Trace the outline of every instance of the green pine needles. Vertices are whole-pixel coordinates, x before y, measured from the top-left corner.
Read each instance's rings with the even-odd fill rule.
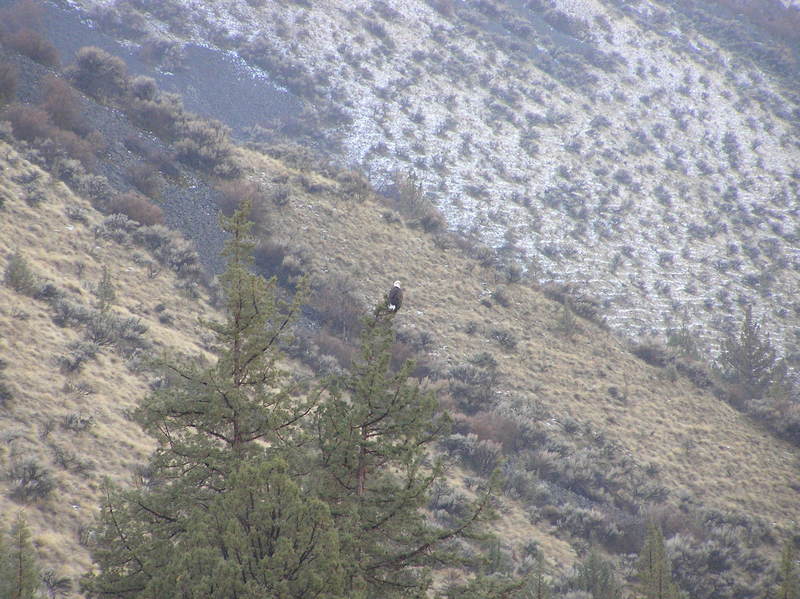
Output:
[[[159,443],[149,465],[150,478],[131,490],[108,486],[91,549],[96,568],[82,579],[83,590],[89,597],[217,599],[296,598],[316,599],[405,598],[425,596],[431,586],[431,568],[463,563],[455,540],[475,535],[477,525],[490,514],[490,488],[479,494],[468,515],[450,529],[431,524],[424,514],[433,484],[443,476],[442,464],[431,460],[431,445],[447,431],[448,419],[439,412],[435,396],[410,377],[412,363],[393,370],[390,351],[394,340],[391,318],[367,318],[362,334],[360,355],[349,372],[319,384],[314,392],[298,385],[279,367],[280,351],[303,297],[281,301],[275,283],[250,272],[252,243],[246,205],[222,223],[230,237],[224,253],[229,265],[220,279],[226,308],[224,321],[203,323],[216,337],[216,361],[210,365],[188,360],[160,360],[164,383],[141,403],[136,419]]]

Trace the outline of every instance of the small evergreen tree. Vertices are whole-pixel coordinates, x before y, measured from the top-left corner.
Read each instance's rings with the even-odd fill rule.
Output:
[[[666,552],[663,534],[659,526],[651,520],[647,527],[647,534],[643,548],[640,554],[637,566],[640,589],[643,599],[680,599],[680,593],[672,580],[671,565]]]
[[[97,309],[106,313],[116,299],[116,293],[110,273],[106,265],[102,266],[102,274],[100,282],[97,285],[94,290],[94,294],[97,299]]]
[[[774,595],[775,599],[800,599],[800,575],[797,568],[794,546],[792,540],[789,540],[783,548],[779,570],[780,585]]]
[[[780,384],[786,373],[782,360],[777,359],[775,350],[771,345],[769,337],[761,335],[760,324],[753,320],[751,306],[745,308],[745,317],[738,337],[730,336],[723,342],[718,368],[724,380],[730,384],[736,386],[741,394],[740,401],[762,398],[772,385]]]
[[[252,244],[246,204],[222,225],[231,234],[224,253],[229,262],[220,279],[226,306],[226,321],[204,323],[216,335],[218,359],[210,366],[164,361],[161,365],[170,381],[144,400],[136,418],[160,443],[150,462],[151,480],[140,488],[124,491],[108,487],[91,553],[99,569],[83,578],[84,589],[89,595],[155,599],[162,597],[233,599],[264,597],[336,597],[340,573],[337,538],[326,505],[302,492],[290,479],[284,462],[298,463],[302,454],[291,445],[297,436],[298,421],[312,408],[308,401],[296,396],[287,376],[278,368],[279,343],[299,303],[284,304],[275,297],[273,282],[250,273]]]
[[[17,516],[10,530],[7,544],[0,537],[0,599],[33,599],[38,589],[40,581],[35,552],[30,539],[31,535],[21,511]]]
[[[362,333],[360,354],[348,373],[329,381],[327,398],[321,404],[317,420],[319,456],[319,494],[329,503],[339,531],[345,568],[345,589],[348,597],[423,597],[430,582],[426,566],[449,563],[454,557],[447,547],[447,541],[466,535],[488,510],[488,494],[483,496],[466,519],[450,530],[429,524],[421,510],[427,503],[432,484],[443,476],[440,462],[429,463],[428,449],[448,428],[447,418],[438,414],[435,396],[409,380],[413,365],[410,361],[396,371],[391,368],[392,316],[379,315],[367,319]]]
[[[622,595],[622,589],[617,579],[613,565],[607,561],[596,551],[592,549],[585,561],[577,566],[573,585],[576,590],[581,590],[590,593],[593,599],[619,599]]]
[[[545,572],[543,555],[540,553],[537,558],[536,562],[536,566],[531,574],[530,579],[523,595],[524,599],[550,599],[552,595],[551,589],[544,577]]]

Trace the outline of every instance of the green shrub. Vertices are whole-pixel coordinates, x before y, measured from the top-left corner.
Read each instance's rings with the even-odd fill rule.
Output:
[[[79,372],[87,361],[95,357],[99,351],[100,345],[93,341],[75,341],[68,345],[69,353],[59,357],[58,360],[61,370],[65,374],[70,374]]]
[[[0,379],[0,408],[4,407],[7,403],[11,401],[14,397],[13,392],[9,384],[5,380]]]
[[[32,458],[27,460],[13,463],[7,476],[12,485],[11,496],[13,500],[25,503],[29,503],[41,499],[46,499],[52,492],[56,485],[51,473],[36,460]]]
[[[21,253],[18,251],[10,257],[4,273],[4,284],[10,287],[19,293],[30,296],[35,295],[39,285],[38,279]]]
[[[84,414],[80,412],[74,412],[66,416],[63,423],[63,427],[66,429],[76,433],[82,433],[87,431],[94,426],[95,422],[94,417],[91,415]]]

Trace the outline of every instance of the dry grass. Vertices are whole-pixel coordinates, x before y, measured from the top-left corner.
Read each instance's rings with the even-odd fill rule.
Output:
[[[13,384],[14,398],[0,413],[0,520],[8,520],[18,509],[26,512],[43,566],[75,578],[90,565],[87,551],[79,544],[80,528],[90,523],[99,504],[102,480],[106,477],[124,484],[131,480],[131,467],[146,460],[153,444],[127,416],[147,390],[147,377],[131,371],[125,358],[107,346],[77,374],[64,375],[55,360],[71,342],[82,338],[78,329],[57,327],[52,320],[52,308],[45,302],[22,296],[6,286],[0,286],[0,357],[9,364],[2,375]],[[9,256],[19,249],[36,275],[51,282],[72,300],[91,308],[97,300],[91,290],[100,281],[103,265],[111,272],[117,297],[111,309],[119,317],[137,317],[149,328],[145,335],[156,348],[196,354],[205,353],[197,317],[214,317],[214,312],[205,301],[189,300],[176,290],[176,277],[167,270],[149,279],[146,266],[131,261],[137,250],[95,237],[90,230],[104,218],[60,183],[54,183],[42,173],[36,183],[47,199],[32,207],[22,200],[24,190],[11,180],[22,170],[36,170],[3,143],[0,147],[0,186],[6,199],[0,220],[0,268],[4,268]],[[50,498],[24,506],[10,501],[6,473],[12,461],[32,456],[53,473],[58,483]],[[55,462],[53,446],[93,463],[95,468],[84,475],[67,470]],[[93,417],[94,426],[79,434],[62,426],[66,416],[77,413]],[[163,302],[175,319],[171,325],[162,324],[154,307]],[[86,221],[70,219],[66,208],[82,210]]]
[[[406,300],[395,321],[400,328],[431,332],[436,343],[430,356],[446,368],[488,349],[495,356],[502,379],[502,394],[524,406],[536,398],[558,421],[570,417],[599,429],[641,464],[652,463],[659,467],[661,480],[674,492],[688,491],[709,508],[740,510],[776,523],[779,530],[788,531],[798,516],[798,493],[790,486],[797,477],[798,449],[765,432],[760,426],[682,377],[672,382],[664,370],[650,366],[634,356],[619,339],[591,323],[580,320],[580,329],[567,339],[556,327],[563,309],[532,286],[512,285],[507,288],[508,306],[482,303],[501,282],[495,272],[483,268],[456,249],[439,250],[431,237],[400,223],[386,222],[376,201],[349,202],[335,196],[336,182],[319,180],[319,187],[335,191],[309,194],[297,182],[299,174],[274,160],[247,152],[242,159],[263,182],[288,176],[291,187],[290,201],[281,208],[282,232],[295,243],[304,246],[314,272],[350,277],[358,287],[353,291],[368,307],[376,304],[396,278],[404,282]],[[518,341],[516,350],[504,351],[481,331],[498,327],[510,331]],[[478,323],[478,332],[471,335],[464,331],[469,321]],[[620,395],[608,391],[615,386]]]
[[[795,480],[798,450],[780,441],[709,394],[700,392],[684,379],[670,380],[663,370],[646,365],[613,336],[585,320],[569,339],[556,326],[563,309],[531,286],[511,285],[506,289],[507,306],[486,300],[501,282],[497,275],[454,249],[440,250],[428,234],[382,218],[383,207],[372,199],[352,203],[336,195],[339,183],[316,174],[301,173],[277,160],[249,151],[239,152],[268,203],[277,184],[290,193],[279,207],[262,207],[278,216],[275,242],[291,242],[291,248],[302,247],[313,275],[346,277],[353,281],[355,295],[367,306],[375,306],[395,278],[403,281],[407,296],[395,324],[406,331],[429,332],[435,340],[428,357],[444,371],[481,352],[490,351],[499,364],[502,401],[523,411],[536,399],[558,422],[570,417],[599,429],[640,463],[658,464],[660,480],[674,491],[685,491],[709,507],[739,510],[764,517],[786,531],[797,517],[797,494],[790,485]],[[77,374],[63,375],[53,360],[81,333],[52,323],[50,306],[0,285],[0,357],[9,363],[3,375],[13,386],[14,400],[0,411],[0,469],[4,474],[14,459],[32,455],[53,472],[59,484],[50,499],[23,507],[8,499],[9,481],[0,480],[0,512],[5,520],[18,509],[26,510],[43,564],[75,577],[89,566],[88,554],[78,541],[79,532],[96,512],[103,476],[118,482],[131,481],[131,468],[145,459],[153,445],[126,416],[146,392],[146,377],[130,371],[125,359],[106,347]],[[23,201],[23,188],[11,180],[21,169],[36,170],[5,145],[0,146],[0,192],[6,200],[0,218],[0,269],[17,249],[40,277],[48,279],[75,301],[91,307],[95,300],[91,290],[108,266],[118,297],[111,310],[122,316],[140,317],[154,346],[190,354],[206,353],[197,316],[214,316],[207,302],[187,299],[175,289],[175,277],[166,270],[150,279],[145,265],[131,261],[138,249],[95,238],[90,229],[103,218],[86,203],[42,173],[37,182],[47,199],[34,207]],[[496,529],[505,544],[518,555],[532,539],[538,542],[552,569],[566,571],[577,558],[567,539],[544,520],[532,525],[522,506],[503,498]],[[96,464],[88,476],[66,471],[54,462],[52,444]],[[59,425],[72,413],[90,414],[96,424],[80,435]],[[515,349],[504,350],[487,336],[496,327],[505,329],[518,341]],[[79,207],[87,217],[85,222],[69,219],[66,206]],[[162,324],[156,305],[164,303],[174,321]],[[463,487],[464,473],[454,467],[450,484]],[[82,384],[94,390],[88,395],[80,391]],[[467,332],[469,322],[476,323],[476,331]]]

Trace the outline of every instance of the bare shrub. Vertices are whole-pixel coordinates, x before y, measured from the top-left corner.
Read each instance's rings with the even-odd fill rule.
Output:
[[[82,121],[76,93],[73,87],[64,79],[49,74],[43,81],[43,100],[39,106],[49,114],[51,122],[63,129],[71,130],[76,133],[82,134],[86,132],[86,126]]]
[[[315,338],[315,342],[321,354],[334,357],[341,368],[349,368],[357,351],[354,346],[331,334],[325,330],[321,330]]]
[[[480,440],[473,432],[466,435],[455,433],[445,439],[441,444],[449,452],[460,457],[466,465],[470,466],[478,473],[482,475],[488,475],[496,468],[502,457],[502,449],[500,444],[490,440]]]
[[[138,163],[126,169],[126,177],[131,184],[141,193],[152,198],[156,198],[160,196],[163,180],[158,171],[152,164],[144,163]],[[154,223],[144,223],[147,224],[156,224]]]
[[[373,194],[373,190],[369,181],[363,173],[355,170],[343,170],[336,174],[336,179],[340,186],[341,193],[348,198],[359,202],[369,197]]]
[[[98,47],[88,46],[77,50],[75,63],[66,69],[66,73],[77,87],[89,95],[99,99],[121,97],[127,89],[128,83],[127,68],[123,60],[110,54]]]
[[[256,205],[258,199],[261,194],[261,190],[256,183],[242,179],[235,179],[220,182],[217,187],[222,194],[217,203],[222,213],[228,216],[232,215],[239,207],[244,202],[249,202],[251,207]]]
[[[542,291],[546,297],[563,304],[568,303],[573,312],[584,319],[589,320],[603,327],[606,326],[604,317],[600,313],[601,307],[601,303],[595,298],[590,297],[579,290],[577,286],[565,283],[549,283],[542,286]]]
[[[130,100],[127,107],[128,113],[133,120],[142,127],[161,137],[172,139],[177,135],[179,124],[183,116],[183,109],[181,100],[177,95],[161,93],[155,99],[140,99],[135,97]]]
[[[53,67],[58,67],[60,64],[59,54],[54,45],[40,34],[30,29],[24,29],[7,35],[3,39],[5,45],[35,61],[46,66]]]
[[[47,137],[50,129],[50,121],[49,116],[44,110],[27,105],[19,104],[14,103],[8,106],[3,114],[3,118],[11,123],[13,134],[18,139],[31,142],[38,138],[43,138]]]
[[[121,194],[112,201],[110,208],[113,212],[124,214],[131,219],[145,225],[155,225],[163,223],[164,216],[163,211],[160,207],[154,204],[141,194],[137,192],[132,191]]]
[[[347,277],[330,275],[325,279],[318,282],[314,287],[314,291],[309,302],[309,306],[314,312],[318,320],[324,323],[333,333],[342,337],[346,342],[355,338],[361,329],[361,319],[365,313],[365,309],[360,299],[355,296],[352,291],[354,285]]]
[[[218,120],[209,120],[193,119],[181,123],[177,141],[174,145],[179,160],[197,169],[209,171],[213,174],[221,177],[230,178],[238,176],[240,170],[233,158],[233,147],[229,138],[230,130]]]
[[[432,202],[428,195],[424,193],[422,187],[413,174],[405,173],[396,173],[392,187],[386,190],[390,198],[394,199],[397,207],[400,212],[413,220],[408,223],[413,226],[418,226],[427,232],[435,232],[444,229],[446,223],[444,218]]]
[[[102,137],[82,138],[73,132],[56,127],[52,127],[47,130],[47,138],[38,143],[36,147],[49,165],[54,165],[58,159],[66,157],[74,159],[87,168],[93,167],[96,161],[96,150],[103,145]]]
[[[12,101],[15,97],[16,93],[18,76],[18,69],[14,64],[7,62],[0,62],[0,106]]]
[[[158,88],[154,78],[143,76],[137,76],[130,81],[129,89],[131,94],[135,99],[147,101],[151,101],[155,100],[158,93]]]
[[[69,157],[76,159],[83,165],[88,167],[94,163],[96,145],[89,140],[83,139],[71,131],[58,128],[51,123],[49,114],[42,109],[20,104],[11,104],[5,111],[3,116],[11,123],[14,136],[19,139],[33,143],[47,164],[52,165],[58,158]]]
[[[505,452],[513,452],[523,448],[525,444],[518,424],[505,416],[492,412],[483,411],[471,416],[462,416],[456,420],[464,423],[466,430],[475,434],[481,440],[490,440],[500,444]]]

